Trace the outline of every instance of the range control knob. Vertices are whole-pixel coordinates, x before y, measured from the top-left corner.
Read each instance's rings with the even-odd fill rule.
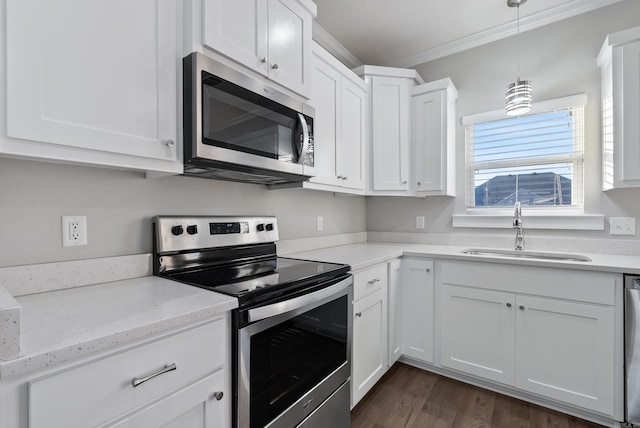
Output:
[[[272,231],[274,229],[274,225],[270,223],[268,224],[266,224],[266,230],[268,231]]]
[[[171,230],[172,234],[176,236],[183,234],[184,230],[182,225],[175,225],[177,226],[173,226]]]
[[[263,224],[258,224],[257,226],[257,230],[260,231],[264,231],[265,227],[265,225]]]
[[[197,225],[191,225],[187,226],[187,230],[186,228],[188,234],[193,235],[198,233]]]

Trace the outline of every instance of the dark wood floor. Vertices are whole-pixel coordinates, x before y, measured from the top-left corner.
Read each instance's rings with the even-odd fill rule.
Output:
[[[525,428],[602,428],[602,426],[500,394],[431,373],[397,362],[352,411],[352,428],[398,428],[402,427],[421,428],[469,427],[480,428],[486,427]]]

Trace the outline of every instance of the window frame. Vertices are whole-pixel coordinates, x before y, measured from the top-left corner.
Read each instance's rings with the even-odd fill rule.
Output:
[[[464,204],[465,214],[453,216],[452,227],[507,228],[512,228],[513,208],[509,207],[502,208],[492,207],[468,207],[469,192],[474,192],[474,174],[469,174],[469,164],[467,160],[467,146],[466,127],[476,123],[487,122],[506,118],[506,113],[502,109],[462,117],[462,124],[465,128],[465,200]],[[564,205],[534,207],[528,206],[523,206],[523,214],[525,218],[525,228],[548,229],[604,230],[604,216],[600,214],[584,214],[584,169],[581,172],[582,186],[579,204],[568,206]],[[527,115],[539,114],[582,105],[586,114],[587,95],[583,93],[535,103],[532,109]],[[572,199],[575,194],[572,188]],[[586,122],[583,127],[586,131]]]

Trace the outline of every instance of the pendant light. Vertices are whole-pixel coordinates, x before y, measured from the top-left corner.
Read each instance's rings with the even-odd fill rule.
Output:
[[[517,11],[517,80],[506,87],[506,114],[510,116],[515,116],[524,114],[530,111],[532,107],[532,82],[528,80],[520,80],[520,56],[519,33],[519,6],[528,0],[507,0],[507,5],[510,7],[516,7]]]

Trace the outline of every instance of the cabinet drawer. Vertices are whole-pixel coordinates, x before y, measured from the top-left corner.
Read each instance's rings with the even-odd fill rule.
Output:
[[[106,358],[29,383],[29,428],[54,427],[88,427],[103,423],[209,373],[225,363],[226,341],[226,321],[221,319]],[[177,368],[159,375],[133,387],[133,381],[156,373],[172,363]]]
[[[603,272],[588,271],[506,264],[488,263],[453,262],[441,262],[440,267],[440,277],[443,284],[463,286],[556,298],[600,304],[615,305],[615,285],[622,282],[622,275]]]
[[[387,277],[387,264],[385,263],[365,270],[354,273],[354,299],[355,301],[367,295],[386,287],[388,282]]]

